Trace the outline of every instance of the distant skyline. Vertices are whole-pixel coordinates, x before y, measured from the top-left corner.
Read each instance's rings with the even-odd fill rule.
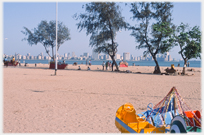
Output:
[[[45,49],[41,44],[30,46],[27,42],[22,40],[25,36],[21,32],[25,26],[26,28],[32,29],[36,28],[41,21],[44,20],[50,21],[55,20],[56,14],[55,15],[56,7],[56,3],[54,2],[4,2],[3,5],[3,50],[2,54],[13,55],[17,53],[24,55],[28,53],[32,55],[39,55],[42,51],[45,56],[46,54]],[[70,29],[71,39],[63,44],[58,51],[59,55],[63,55],[65,53],[70,53],[74,52],[78,56],[84,53],[92,54],[92,49],[89,45],[89,36],[86,36],[86,31],[79,32],[75,23],[79,22],[72,18],[75,13],[84,13],[84,9],[82,9],[82,5],[87,4],[83,2],[58,2],[58,21],[62,22]],[[174,6],[172,14],[173,21],[172,21],[175,25],[179,25],[182,22],[186,24],[187,22],[191,27],[198,26],[201,28],[201,2],[173,2]],[[143,55],[144,48],[139,50],[135,48],[137,44],[135,41],[134,37],[130,36],[131,31],[125,30],[120,31],[116,37],[116,41],[119,45],[117,53],[121,55],[125,52],[131,53],[134,57]],[[126,21],[132,25],[136,24],[136,22],[131,20],[132,14],[129,6],[125,6],[125,2],[118,2],[118,3],[122,9],[122,16],[125,17],[125,21]],[[169,52],[172,58],[181,59],[181,57],[179,53],[178,55],[179,48],[175,47]]]

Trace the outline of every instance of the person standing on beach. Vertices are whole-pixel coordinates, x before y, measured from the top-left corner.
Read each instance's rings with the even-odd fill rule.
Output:
[[[111,69],[111,62],[109,62],[109,69]]]
[[[20,67],[21,65],[20,60],[18,60],[19,64]]]
[[[107,60],[106,65],[106,71],[108,67],[108,63],[109,63]]]
[[[188,62],[187,66],[188,65],[189,68],[190,62]]]
[[[16,63],[15,62],[15,57],[13,55],[12,64]]]
[[[5,63],[7,60],[6,55],[3,61]]]
[[[104,71],[105,62],[103,60],[102,66]]]

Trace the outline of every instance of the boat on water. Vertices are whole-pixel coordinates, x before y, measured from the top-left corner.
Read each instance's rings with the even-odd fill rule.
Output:
[[[57,69],[65,69],[68,64],[58,62],[57,67]],[[55,69],[55,62],[50,62],[49,70],[50,69]]]
[[[147,109],[147,111],[136,114],[136,111],[131,103],[127,103],[123,105],[117,110],[116,115],[115,124],[118,129],[123,133],[180,133],[197,132],[201,132],[201,115],[199,111],[197,110],[192,111],[187,105],[181,97],[175,87],[173,87],[170,91],[158,104],[153,107],[152,103],[148,104]]]

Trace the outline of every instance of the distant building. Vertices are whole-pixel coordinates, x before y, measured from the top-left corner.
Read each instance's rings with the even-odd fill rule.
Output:
[[[32,56],[28,57],[32,60],[34,59],[34,56]]]
[[[104,60],[104,55],[99,55],[99,59],[102,60]]]
[[[116,54],[115,57],[116,60],[120,60],[121,58],[120,59],[120,54]]]
[[[72,52],[72,57],[76,57],[75,52]]]
[[[40,56],[39,54],[37,57],[38,60],[41,60],[42,58],[41,54]]]
[[[99,60],[99,53],[98,52],[94,52],[94,48],[92,51],[92,59],[95,60]]]
[[[89,53],[84,53],[83,56],[87,58],[89,57]]]
[[[43,56],[43,52],[41,52],[40,55]]]
[[[171,55],[168,55],[168,61],[172,61]]]
[[[129,61],[130,59],[130,53],[123,53],[123,61]]]
[[[48,56],[44,56],[44,60],[48,60]]]
[[[134,56],[132,55],[130,55],[130,60],[134,60]]]
[[[134,57],[134,60],[137,61],[138,61],[138,57]]]
[[[22,56],[20,54],[16,54],[18,55],[15,55],[15,58],[16,60],[21,59]]]
[[[25,60],[26,58],[26,56],[22,56],[21,59]],[[17,58],[20,59],[20,58],[21,57]]]
[[[67,58],[68,56],[68,54],[66,53],[64,53],[64,58]]]
[[[123,60],[123,56],[120,56],[120,59]]]

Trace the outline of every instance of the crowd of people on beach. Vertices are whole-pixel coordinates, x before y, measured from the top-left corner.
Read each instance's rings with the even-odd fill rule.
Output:
[[[113,63],[112,63],[108,61],[106,63],[103,61],[102,66],[104,71],[105,66],[107,71],[108,70],[112,68],[111,67]],[[114,66],[114,65],[113,64],[113,66]]]

